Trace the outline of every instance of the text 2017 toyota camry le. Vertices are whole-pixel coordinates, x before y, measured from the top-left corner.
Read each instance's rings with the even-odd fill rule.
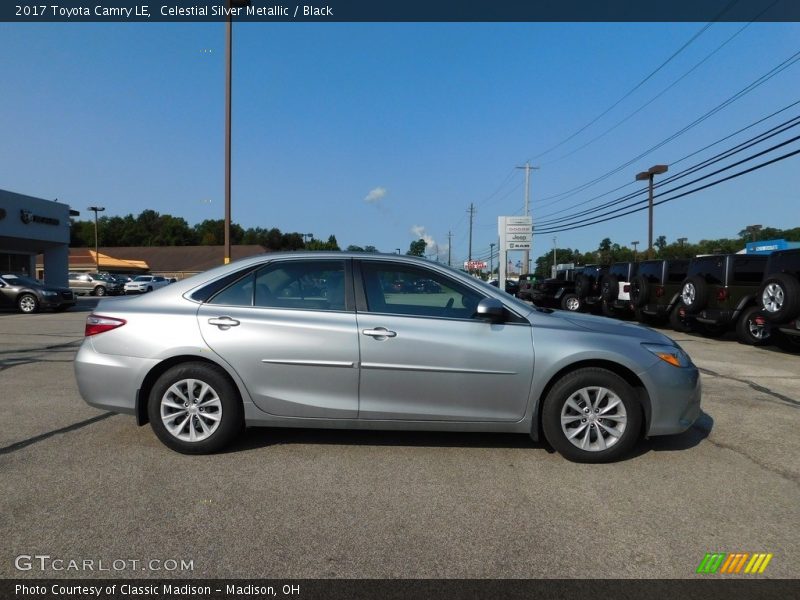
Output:
[[[689,428],[701,412],[699,372],[685,352],[668,337],[642,326],[587,315],[539,309],[519,301],[500,290],[437,263],[404,256],[338,253],[265,254],[220,267],[140,297],[102,301],[86,321],[86,337],[76,357],[75,370],[81,395],[91,406],[136,416],[139,425],[149,421],[156,435],[169,447],[183,453],[210,453],[225,447],[247,426],[430,430],[527,433],[537,440],[541,435],[564,456],[574,461],[595,462],[614,460],[630,451],[640,437],[679,433]],[[423,279],[437,283],[436,292],[420,291],[412,284]],[[408,283],[397,292],[396,281]]]

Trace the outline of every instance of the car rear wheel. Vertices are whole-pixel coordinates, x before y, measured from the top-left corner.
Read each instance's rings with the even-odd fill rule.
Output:
[[[598,463],[616,460],[629,452],[640,438],[642,413],[634,389],[623,379],[614,373],[600,368],[583,368],[566,375],[556,383],[545,398],[542,414],[542,424],[546,440],[564,457],[575,462]]]
[[[206,454],[218,451],[227,445],[236,437],[243,427],[243,411],[239,396],[234,386],[219,368],[205,363],[184,363],[170,368],[158,378],[149,395],[148,414],[152,429],[160,440],[171,449],[186,454]]]
[[[766,322],[758,306],[751,306],[744,310],[738,320],[736,325],[737,337],[741,343],[749,345],[760,345],[766,343],[770,337],[770,327]]]
[[[35,295],[28,293],[23,293],[17,300],[17,306],[19,311],[26,314],[37,312],[39,308],[39,302]]]
[[[106,288],[103,286],[96,286],[94,290],[93,291],[93,295],[100,297],[105,296],[106,294]]]

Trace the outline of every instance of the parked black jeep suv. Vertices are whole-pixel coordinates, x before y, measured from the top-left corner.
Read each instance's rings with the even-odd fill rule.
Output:
[[[761,314],[771,328],[774,342],[785,350],[800,352],[800,248],[773,252],[768,258],[764,279],[759,290],[757,300],[762,310]]]
[[[734,326],[741,342],[749,344],[761,344],[769,338],[769,328],[758,318],[760,309],[757,303],[758,292],[763,279],[768,256],[753,255],[727,254],[695,257],[690,263],[687,278],[682,285],[681,298],[683,306],[678,311],[689,324],[698,323],[700,332],[710,335],[720,335]]]
[[[636,319],[643,323],[655,323],[669,318],[671,322],[677,318],[677,312],[683,283],[687,276],[689,263],[689,259],[675,259],[671,260],[649,260],[639,263],[636,275],[630,281],[630,302],[634,308]]]
[[[608,272],[609,266],[592,265],[588,265],[576,274],[575,279],[574,290],[570,293],[565,293],[562,299],[562,307],[566,310],[576,311],[590,309],[595,306],[599,306],[602,302],[601,291],[601,283],[602,277]]]
[[[530,292],[530,297],[533,303],[538,306],[558,308],[562,306],[562,299],[574,290],[575,285],[574,276],[577,270],[569,269],[568,270],[558,271],[555,278],[551,278],[545,279],[534,284]]]

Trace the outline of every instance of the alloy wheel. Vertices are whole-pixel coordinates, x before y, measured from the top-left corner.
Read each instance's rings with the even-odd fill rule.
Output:
[[[603,451],[617,443],[625,431],[627,424],[627,414],[622,400],[612,391],[604,387],[584,387],[573,393],[565,402],[561,411],[561,424],[562,432],[573,445],[582,450],[593,452]]]
[[[770,313],[774,313],[780,311],[784,304],[785,298],[783,289],[778,283],[769,283],[765,288],[762,294],[762,301],[764,309]]]
[[[165,428],[174,437],[185,442],[199,442],[208,438],[216,431],[220,424],[222,417],[222,404],[216,391],[206,382],[195,379],[183,379],[170,386],[161,398],[160,407],[160,415]]]
[[[695,300],[696,296],[696,289],[693,283],[687,282],[682,289],[681,297],[683,302],[685,306],[691,306]]]

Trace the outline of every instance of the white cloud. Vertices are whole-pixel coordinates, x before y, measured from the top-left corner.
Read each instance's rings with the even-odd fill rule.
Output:
[[[410,228],[410,233],[417,239],[423,239],[426,243],[426,255],[430,255],[434,253],[438,255],[440,260],[446,259],[448,249],[447,244],[441,245],[437,242],[434,237],[427,233],[424,226],[414,225]]]
[[[364,201],[370,204],[379,204],[382,199],[388,194],[388,190],[383,187],[376,187],[370,191],[364,199]]]

